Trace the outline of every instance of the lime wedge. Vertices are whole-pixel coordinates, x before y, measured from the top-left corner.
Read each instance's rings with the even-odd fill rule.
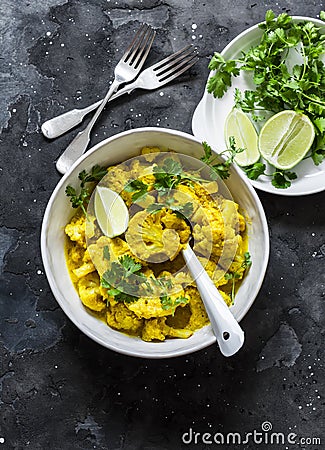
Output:
[[[254,126],[246,114],[239,109],[233,108],[228,115],[225,122],[225,138],[228,145],[229,137],[233,136],[235,138],[236,148],[244,148],[243,152],[238,153],[234,159],[239,166],[247,166],[255,163],[259,160],[260,156],[258,148],[258,137]]]
[[[262,156],[271,164],[277,168],[284,170],[290,169],[299,163],[309,150],[314,140],[315,134],[315,130],[313,124],[306,115],[300,114],[292,110],[284,110],[269,118],[262,128],[259,137],[259,149]]]
[[[129,218],[128,210],[122,198],[117,193],[106,187],[101,186],[97,186],[94,199],[94,211],[98,224],[104,235],[111,238],[120,235],[125,232],[128,226]]]

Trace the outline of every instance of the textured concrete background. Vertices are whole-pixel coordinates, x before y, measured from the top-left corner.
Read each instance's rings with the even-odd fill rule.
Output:
[[[76,131],[50,142],[41,135],[40,126],[44,120],[75,107],[85,106],[104,94],[113,68],[133,31],[143,20],[158,29],[150,60],[157,60],[191,42],[197,44],[201,59],[190,74],[161,90],[148,93],[138,92],[115,101],[101,116],[92,135],[92,143],[127,129],[143,126],[161,126],[191,132],[191,116],[203,92],[208,73],[207,64],[214,50],[220,50],[240,32],[264,18],[266,10],[316,17],[325,6],[323,1],[231,1],[141,0],[137,1],[83,0],[2,0],[0,7],[0,130],[0,205],[0,449],[88,449],[159,450],[219,448],[248,449],[294,448],[325,449],[324,421],[324,330],[325,192],[298,199],[258,193],[265,208],[271,232],[271,257],[265,281],[253,307],[242,322],[246,335],[246,344],[237,356],[225,360],[214,346],[186,357],[161,361],[133,359],[104,349],[80,333],[59,308],[48,286],[42,267],[39,243],[41,220],[49,197],[60,177],[55,168],[55,162]],[[256,445],[252,441],[241,445],[220,446],[198,443],[182,444],[181,436],[191,428],[198,433],[238,432],[243,434],[260,429],[264,421],[272,422],[274,432],[295,433],[300,437],[321,437],[322,445]]]

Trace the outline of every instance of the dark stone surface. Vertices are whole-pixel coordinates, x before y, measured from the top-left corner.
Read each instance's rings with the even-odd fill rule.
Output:
[[[105,92],[111,71],[127,41],[140,21],[146,21],[158,29],[150,60],[156,60],[192,41],[198,46],[201,58],[190,74],[158,91],[147,93],[137,92],[114,102],[100,118],[92,135],[92,144],[126,129],[157,125],[191,132],[191,116],[203,92],[208,73],[207,64],[214,50],[220,50],[241,31],[263,19],[268,8],[296,15],[317,16],[324,7],[324,1],[226,1],[147,0],[133,1],[49,0],[21,2],[2,0],[0,7],[1,55],[0,125],[1,131],[0,183],[1,195],[0,248],[0,449],[77,449],[172,450],[182,448],[227,448],[221,445],[202,445],[202,433],[259,432],[264,421],[272,422],[274,432],[295,433],[300,437],[323,439],[321,444],[307,445],[289,444],[279,445],[248,443],[226,447],[250,449],[289,448],[321,449],[325,446],[324,423],[324,330],[325,192],[301,198],[280,197],[258,192],[268,217],[271,236],[271,257],[264,284],[253,306],[241,324],[247,333],[245,347],[234,357],[225,360],[214,346],[186,357],[159,361],[143,360],[119,355],[101,347],[80,333],[59,308],[49,288],[43,271],[39,244],[41,220],[49,197],[60,177],[55,168],[55,161],[75,133],[71,132],[53,141],[47,141],[39,130],[44,120],[74,107],[86,106]],[[182,434],[191,429],[201,434],[197,443],[182,444]]]

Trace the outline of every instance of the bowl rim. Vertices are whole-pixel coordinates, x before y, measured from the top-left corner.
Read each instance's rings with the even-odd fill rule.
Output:
[[[58,193],[62,188],[73,171],[92,154],[102,147],[120,138],[131,134],[138,133],[155,132],[164,133],[190,140],[197,144],[202,142],[194,136],[188,133],[174,129],[155,127],[140,127],[131,130],[127,130],[107,138],[101,141],[92,147],[73,164],[69,171],[64,174],[55,187],[48,201],[42,221],[40,241],[41,249],[41,254],[46,276],[53,295],[59,305],[68,318],[72,321],[77,328],[90,338],[101,345],[109,349],[125,355],[136,357],[152,359],[160,359],[171,358],[193,353],[209,346],[216,342],[216,338],[213,334],[201,343],[194,343],[193,348],[176,349],[168,354],[158,348],[155,354],[129,349],[120,348],[102,339],[91,333],[89,329],[81,323],[73,316],[69,315],[66,306],[61,300],[54,277],[52,274],[47,247],[46,239],[50,213],[54,202]],[[256,298],[259,292],[265,277],[266,270],[268,265],[270,250],[270,239],[267,220],[265,214],[262,204],[254,188],[243,176],[235,165],[232,165],[231,170],[235,172],[245,185],[253,199],[258,211],[261,221],[263,232],[265,236],[265,243],[263,263],[259,269],[260,275],[258,282],[255,286],[254,293],[251,297],[244,311],[238,317],[238,322],[240,322],[250,309]]]

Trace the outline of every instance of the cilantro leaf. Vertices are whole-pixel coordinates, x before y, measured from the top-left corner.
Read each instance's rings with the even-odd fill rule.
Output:
[[[223,95],[231,85],[231,77],[239,75],[240,71],[235,61],[231,60],[226,61],[220,53],[216,52],[213,56],[208,66],[210,70],[214,70],[217,72],[209,78],[207,88],[209,93],[213,93],[214,97],[221,98]]]
[[[192,202],[188,202],[183,205],[177,205],[173,204],[173,198],[167,198],[165,203],[154,203],[150,205],[146,208],[149,213],[155,214],[160,211],[164,208],[166,208],[170,209],[181,218],[186,218],[190,217],[193,213],[194,209]]]
[[[244,167],[243,169],[249,179],[254,180],[255,180],[261,175],[265,174],[265,164],[258,162],[254,164],[249,166]]]
[[[103,273],[101,277],[100,282],[101,286],[107,289],[107,293],[109,296],[113,296],[115,301],[122,302],[130,302],[135,301],[139,298],[129,294],[124,291],[129,290],[129,282],[128,278],[133,274],[141,276],[141,272],[139,272],[142,268],[141,264],[136,262],[132,257],[128,255],[124,255],[118,259],[118,263],[114,261],[111,265],[110,269]],[[105,246],[103,252],[104,258],[106,253]]]
[[[312,151],[311,156],[313,161],[316,166],[320,165],[325,159],[325,148],[319,148],[314,151]]]
[[[142,267],[141,263],[137,263],[133,258],[128,255],[125,255],[121,257],[120,256],[119,261],[120,263],[125,270],[125,276],[127,277],[134,273],[138,272]]]
[[[90,173],[86,173],[86,169],[79,173],[78,177],[81,181],[81,186],[84,187],[85,183],[93,182],[96,181],[100,181],[107,173],[107,169],[98,165],[94,165],[91,169]]]
[[[272,180],[271,182],[274,187],[281,189],[285,189],[291,186],[291,181],[289,181],[297,178],[297,177],[296,173],[288,171],[282,170],[276,170],[272,175]]]
[[[124,191],[126,192],[133,193],[132,198],[134,202],[138,200],[148,193],[148,185],[143,182],[140,180],[133,180],[129,182],[124,186]]]
[[[172,299],[172,297],[166,295],[161,297],[160,298],[162,309],[166,310],[175,309],[180,305],[183,304],[187,304],[189,301],[189,299],[183,296],[180,296],[175,299]]]
[[[209,162],[212,155],[212,150],[211,148],[205,140],[202,144],[204,152],[204,156],[202,158],[201,156],[201,161],[208,163]]]

